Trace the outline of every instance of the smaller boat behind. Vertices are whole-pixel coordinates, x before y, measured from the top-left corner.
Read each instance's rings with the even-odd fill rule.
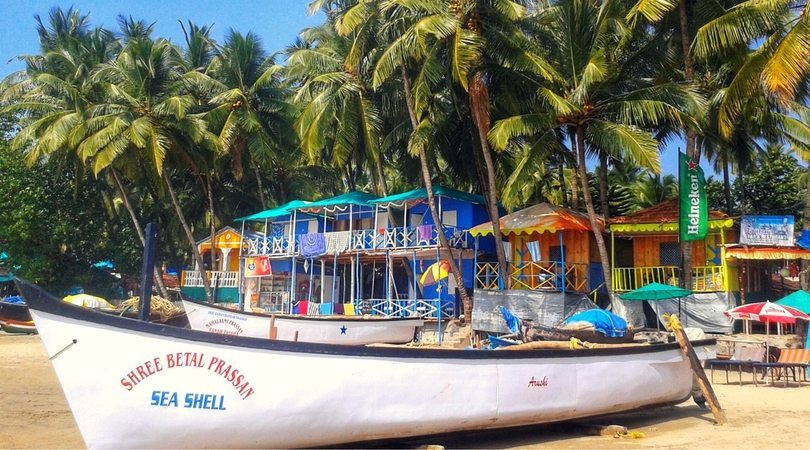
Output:
[[[0,329],[8,333],[33,334],[37,332],[33,321],[27,306],[23,299],[17,295],[0,299]]]
[[[379,318],[372,316],[352,316],[338,315],[316,316],[301,316],[282,314],[274,315],[239,311],[204,303],[183,299],[183,305],[191,328],[220,334],[290,341],[350,345],[363,345],[375,343],[401,344],[413,341],[416,330],[425,323],[422,318]]]

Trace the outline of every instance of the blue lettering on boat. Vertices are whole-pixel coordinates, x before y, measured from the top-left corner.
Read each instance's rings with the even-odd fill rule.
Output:
[[[197,393],[186,393],[184,400],[184,408],[215,410],[226,410],[224,403],[224,396],[222,395]]]
[[[166,407],[170,406],[177,407],[178,405],[178,397],[177,392],[161,391],[153,391],[151,397],[151,406],[159,406]]]

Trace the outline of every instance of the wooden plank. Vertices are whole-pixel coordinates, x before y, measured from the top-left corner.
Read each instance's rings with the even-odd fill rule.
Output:
[[[689,362],[696,379],[698,386],[703,394],[715,418],[716,424],[724,424],[728,422],[725,413],[720,405],[718,400],[704,371],[701,363],[697,356],[676,315],[673,314],[666,317],[665,324],[668,330],[672,331],[682,351]]]

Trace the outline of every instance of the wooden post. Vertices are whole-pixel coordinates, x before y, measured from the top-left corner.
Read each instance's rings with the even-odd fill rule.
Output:
[[[684,355],[688,360],[699,387],[705,397],[714,416],[717,424],[723,424],[727,422],[726,416],[718,401],[709,381],[697,356],[676,315],[669,315],[666,322],[666,327],[673,332],[678,343]]]
[[[294,333],[293,340],[293,342],[297,342],[299,337],[299,332],[297,329]]]
[[[276,340],[277,338],[277,328],[275,325],[275,315],[271,315],[270,319],[269,334],[269,339],[272,340]]]

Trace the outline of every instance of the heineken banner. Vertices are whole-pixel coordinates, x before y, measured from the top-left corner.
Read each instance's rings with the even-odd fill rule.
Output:
[[[705,179],[703,171],[697,162],[691,159],[684,154],[679,152],[679,193],[680,197],[679,226],[680,241],[691,241],[704,239],[707,233],[708,223],[708,211],[707,198],[705,192]]]

